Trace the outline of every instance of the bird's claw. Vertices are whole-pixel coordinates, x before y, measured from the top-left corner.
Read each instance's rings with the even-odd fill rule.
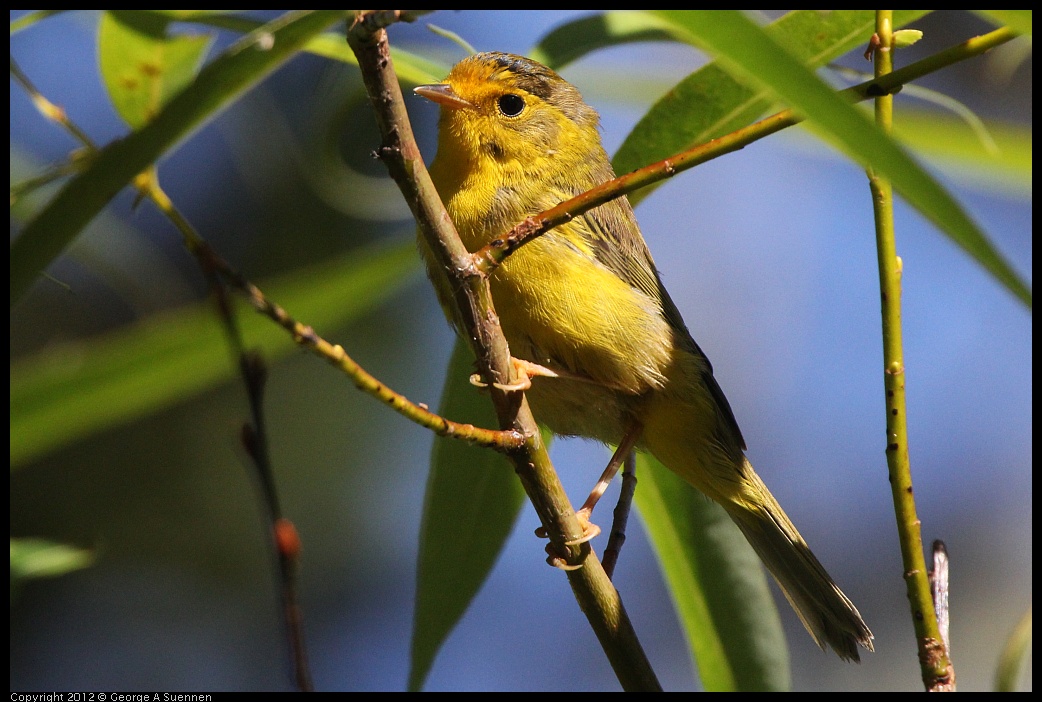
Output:
[[[576,539],[565,542],[568,546],[578,545],[590,541],[601,533],[601,528],[590,521],[590,510],[582,509],[575,514],[583,529],[583,535]]]
[[[512,357],[511,362],[518,380],[513,383],[491,383],[492,386],[504,392],[526,391],[532,387],[531,378],[540,376],[557,378],[561,377],[557,372],[535,363]],[[470,383],[480,388],[486,388],[490,385],[483,380],[480,374],[472,374],[469,379]]]
[[[580,537],[565,542],[565,546],[575,546],[590,541],[601,533],[601,528],[597,525],[589,521],[590,514],[590,510],[582,509],[576,512],[576,517],[584,531]],[[548,538],[549,532],[545,527],[541,526],[535,530],[535,535],[540,538]]]

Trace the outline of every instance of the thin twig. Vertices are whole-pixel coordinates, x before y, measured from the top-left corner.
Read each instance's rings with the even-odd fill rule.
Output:
[[[54,122],[65,129],[81,144],[93,152],[99,149],[88,134],[69,119],[64,109],[53,103],[40,93],[16,63],[12,55],[10,59],[10,73],[27,93],[37,110],[46,118]]]
[[[252,423],[244,424],[242,438],[243,444],[255,465],[267,511],[270,534],[277,558],[280,579],[283,617],[286,625],[294,678],[300,691],[314,691],[306,652],[301,611],[297,596],[296,578],[301,548],[299,536],[293,522],[282,514],[270,458],[264,414],[263,392],[267,373],[266,365],[260,354],[241,349],[241,336],[236,345],[240,346],[238,358],[251,409]],[[230,330],[237,327],[232,316],[224,325]]]
[[[252,421],[244,423],[241,437],[242,443],[254,466],[265,508],[270,539],[275,553],[283,615],[294,679],[300,691],[314,691],[305,647],[301,612],[297,597],[296,577],[300,547],[300,539],[292,522],[283,516],[269,453],[263,399],[267,370],[263,357],[257,352],[248,350],[245,346],[227,287],[214,258],[203,253],[208,247],[201,244],[201,238],[160,187],[153,167],[135,180],[142,195],[149,198],[179,230],[186,241],[194,241],[192,249],[207,280],[233,356],[238,366],[246,391]]]
[[[308,327],[294,320],[278,305],[267,299],[263,292],[219,256],[180,213],[159,185],[152,170],[146,170],[134,179],[133,184],[144,197],[148,197],[171,221],[181,234],[186,247],[199,259],[205,270],[213,270],[246,295],[255,308],[289,331],[297,343],[310,349],[336,366],[352,378],[358,388],[373,395],[406,417],[442,436],[449,436],[506,452],[515,449],[523,439],[519,434],[478,428],[469,424],[453,422],[429,411],[426,407],[413,403],[369,374],[343,351],[340,346],[328,343]],[[12,59],[11,74],[25,89],[42,115],[67,130],[73,138],[83,145],[86,154],[80,161],[89,160],[98,149],[93,140],[68,117],[64,109],[50,101],[40,93]],[[24,191],[24,185],[12,189],[12,197]],[[74,159],[72,168],[78,164]]]
[[[370,374],[347,354],[341,346],[329,342],[317,334],[312,328],[297,321],[222,258],[185,221],[179,229],[185,238],[186,245],[196,256],[207,260],[207,265],[218,271],[225,280],[244,294],[254,308],[290,332],[295,342],[328,361],[350,377],[359,389],[373,396],[410,420],[442,436],[463,440],[506,453],[515,450],[525,439],[518,432],[487,429],[450,420],[430,411],[426,406],[414,403]],[[163,192],[148,193],[162,210],[170,202]]]
[[[220,257],[205,255],[209,248],[159,185],[156,171],[153,166],[137,176],[133,182],[142,197],[148,197],[181,233],[187,247],[195,253],[208,283],[231,349],[242,374],[250,406],[252,421],[244,425],[242,436],[243,443],[255,466],[268,518],[271,539],[277,558],[282,608],[294,678],[300,691],[313,691],[313,686],[304,644],[301,614],[296,595],[296,568],[301,543],[292,522],[282,515],[269,456],[263,410],[263,390],[266,373],[262,357],[246,350],[221,274]],[[34,104],[44,117],[56,123],[70,133],[82,146],[87,158],[93,157],[99,149],[91,138],[68,117],[64,109],[50,101],[39,92],[12,59],[10,72],[29,94]]]
[[[614,570],[623,546],[626,540],[626,529],[637,482],[636,471],[636,453],[631,450],[626,459],[621,479],[621,490],[618,502],[613,512],[613,519],[609,539],[604,551],[602,562],[605,570],[609,577],[613,577]]]

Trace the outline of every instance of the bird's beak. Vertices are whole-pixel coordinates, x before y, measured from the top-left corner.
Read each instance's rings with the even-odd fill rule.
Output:
[[[458,96],[448,84],[440,83],[438,84],[421,85],[414,88],[415,93],[432,101],[448,109],[472,109],[474,105]]]

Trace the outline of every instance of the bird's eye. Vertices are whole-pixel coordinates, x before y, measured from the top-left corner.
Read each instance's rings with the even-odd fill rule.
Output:
[[[503,95],[499,98],[497,103],[500,111],[507,117],[515,117],[521,113],[525,106],[524,99],[519,95],[507,93]]]

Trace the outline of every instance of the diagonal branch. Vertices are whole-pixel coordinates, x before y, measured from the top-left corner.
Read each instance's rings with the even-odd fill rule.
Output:
[[[386,31],[372,28],[369,13],[360,13],[348,28],[348,42],[356,55],[384,142],[377,152],[402,191],[419,224],[421,235],[435,254],[441,270],[431,272],[448,276],[461,331],[474,350],[482,377],[504,385],[512,382],[514,373],[506,342],[494,311],[487,279],[461,242],[428,175],[412,133],[400,87],[391,62]],[[508,455],[551,540],[552,557],[568,567],[568,578],[581,608],[588,619],[625,690],[656,690],[661,689],[616,592],[588,543],[577,544],[584,532],[546,453],[536,424],[523,393],[504,391],[492,385],[490,391],[502,429],[520,432],[526,439],[522,446]]]
[[[730,133],[609,181],[523,221],[502,237],[495,240],[474,254],[475,264],[483,274],[488,274],[515,250],[546,232],[602,204],[749,145],[804,120],[789,108]],[[854,103],[898,92],[904,84],[957,62],[983,53],[1017,37],[1011,29],[1004,27],[973,38],[903,68],[840,91]]]

